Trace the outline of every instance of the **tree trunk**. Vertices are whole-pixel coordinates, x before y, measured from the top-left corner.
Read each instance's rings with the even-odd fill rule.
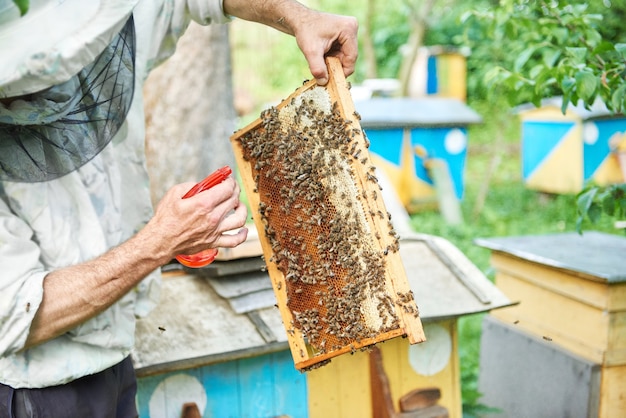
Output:
[[[146,149],[148,169],[150,175],[152,200],[156,204],[172,185],[185,181],[199,181],[221,166],[228,165],[234,168],[234,155],[228,138],[234,131],[236,118],[233,102],[231,57],[227,25],[211,25],[205,27],[192,23],[178,44],[176,53],[167,61],[153,71],[145,84],[144,93],[146,108]]]

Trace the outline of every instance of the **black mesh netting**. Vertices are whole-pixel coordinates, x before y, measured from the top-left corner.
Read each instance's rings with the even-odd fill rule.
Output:
[[[0,180],[23,182],[36,182],[54,179],[78,169],[98,154],[112,139],[124,121],[131,104],[134,88],[135,35],[132,16],[120,32],[97,58],[69,81],[36,93],[10,100],[4,99],[0,105]]]

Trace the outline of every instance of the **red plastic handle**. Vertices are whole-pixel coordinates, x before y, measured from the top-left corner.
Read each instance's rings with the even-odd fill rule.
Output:
[[[216,185],[224,181],[232,172],[231,168],[228,166],[224,166],[208,176],[189,190],[182,198],[185,199],[191,197]],[[208,249],[192,255],[177,255],[175,258],[184,266],[192,268],[198,268],[203,267],[213,262],[218,253],[218,249]]]

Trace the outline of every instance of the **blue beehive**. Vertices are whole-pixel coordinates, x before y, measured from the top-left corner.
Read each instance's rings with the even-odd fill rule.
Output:
[[[543,102],[540,108],[525,106],[519,109],[522,125],[522,168],[524,181],[528,188],[551,193],[578,193],[584,186],[585,182],[592,181],[601,185],[624,182],[615,153],[611,152],[610,144],[626,136],[626,118],[622,115],[612,115],[602,102],[598,101],[588,109],[581,105],[568,107],[565,114],[561,111],[562,98],[551,98]]]
[[[373,155],[374,164],[385,172],[405,207],[410,210],[417,204],[424,201],[432,200],[436,192],[432,179],[425,164],[428,159],[440,159],[447,163],[455,194],[458,199],[462,199],[464,190],[464,175],[467,150],[467,129],[468,125],[482,122],[481,117],[464,103],[457,99],[429,97],[416,99],[410,98],[375,98],[355,102],[355,107],[361,117],[361,125],[370,141],[370,151]]]

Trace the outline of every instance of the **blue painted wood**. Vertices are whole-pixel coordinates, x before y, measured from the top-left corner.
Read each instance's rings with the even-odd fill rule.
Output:
[[[296,370],[290,352],[286,351],[210,365],[195,369],[142,378],[138,382],[138,402],[140,417],[150,417],[149,406],[150,399],[158,384],[169,377],[181,373],[193,376],[205,387],[207,402],[203,417],[236,418],[264,418],[285,415],[292,417],[308,418],[308,409],[306,375]]]
[[[370,142],[369,151],[376,154],[385,160],[399,167],[401,164],[401,160],[403,136],[403,129],[399,128],[394,129],[366,129],[366,135]]]
[[[207,398],[207,404],[204,416],[215,417],[233,418],[241,416],[240,406],[242,402],[238,378],[239,361],[230,362],[217,364],[200,370],[201,374],[200,376],[202,384],[206,388]]]
[[[575,126],[575,122],[569,121],[561,123],[549,121],[527,121],[522,124],[522,164],[523,178],[528,179],[531,174],[535,171],[557,146],[569,131]]]
[[[446,136],[451,132],[451,128],[421,128],[411,130],[411,145],[412,151],[417,146],[423,147],[427,153],[426,158],[436,158],[444,160],[447,162],[449,170],[454,186],[456,197],[462,200],[464,192],[464,175],[467,151],[466,146],[461,152],[451,152],[446,147]],[[429,184],[433,183],[431,178],[424,167],[424,159],[413,153],[416,176]],[[454,128],[459,130],[467,138],[467,130],[463,128]]]
[[[589,180],[611,152],[609,142],[610,139],[615,133],[626,132],[626,119],[610,119],[606,120],[598,120],[591,122],[587,122],[587,124],[594,124],[597,129],[597,138],[583,138],[584,172],[584,179]],[[588,130],[585,127],[584,131]]]
[[[427,60],[427,72],[428,76],[427,81],[427,94],[437,94],[439,91],[439,82],[438,77],[439,79],[438,68],[438,59],[436,56],[430,55]]]

